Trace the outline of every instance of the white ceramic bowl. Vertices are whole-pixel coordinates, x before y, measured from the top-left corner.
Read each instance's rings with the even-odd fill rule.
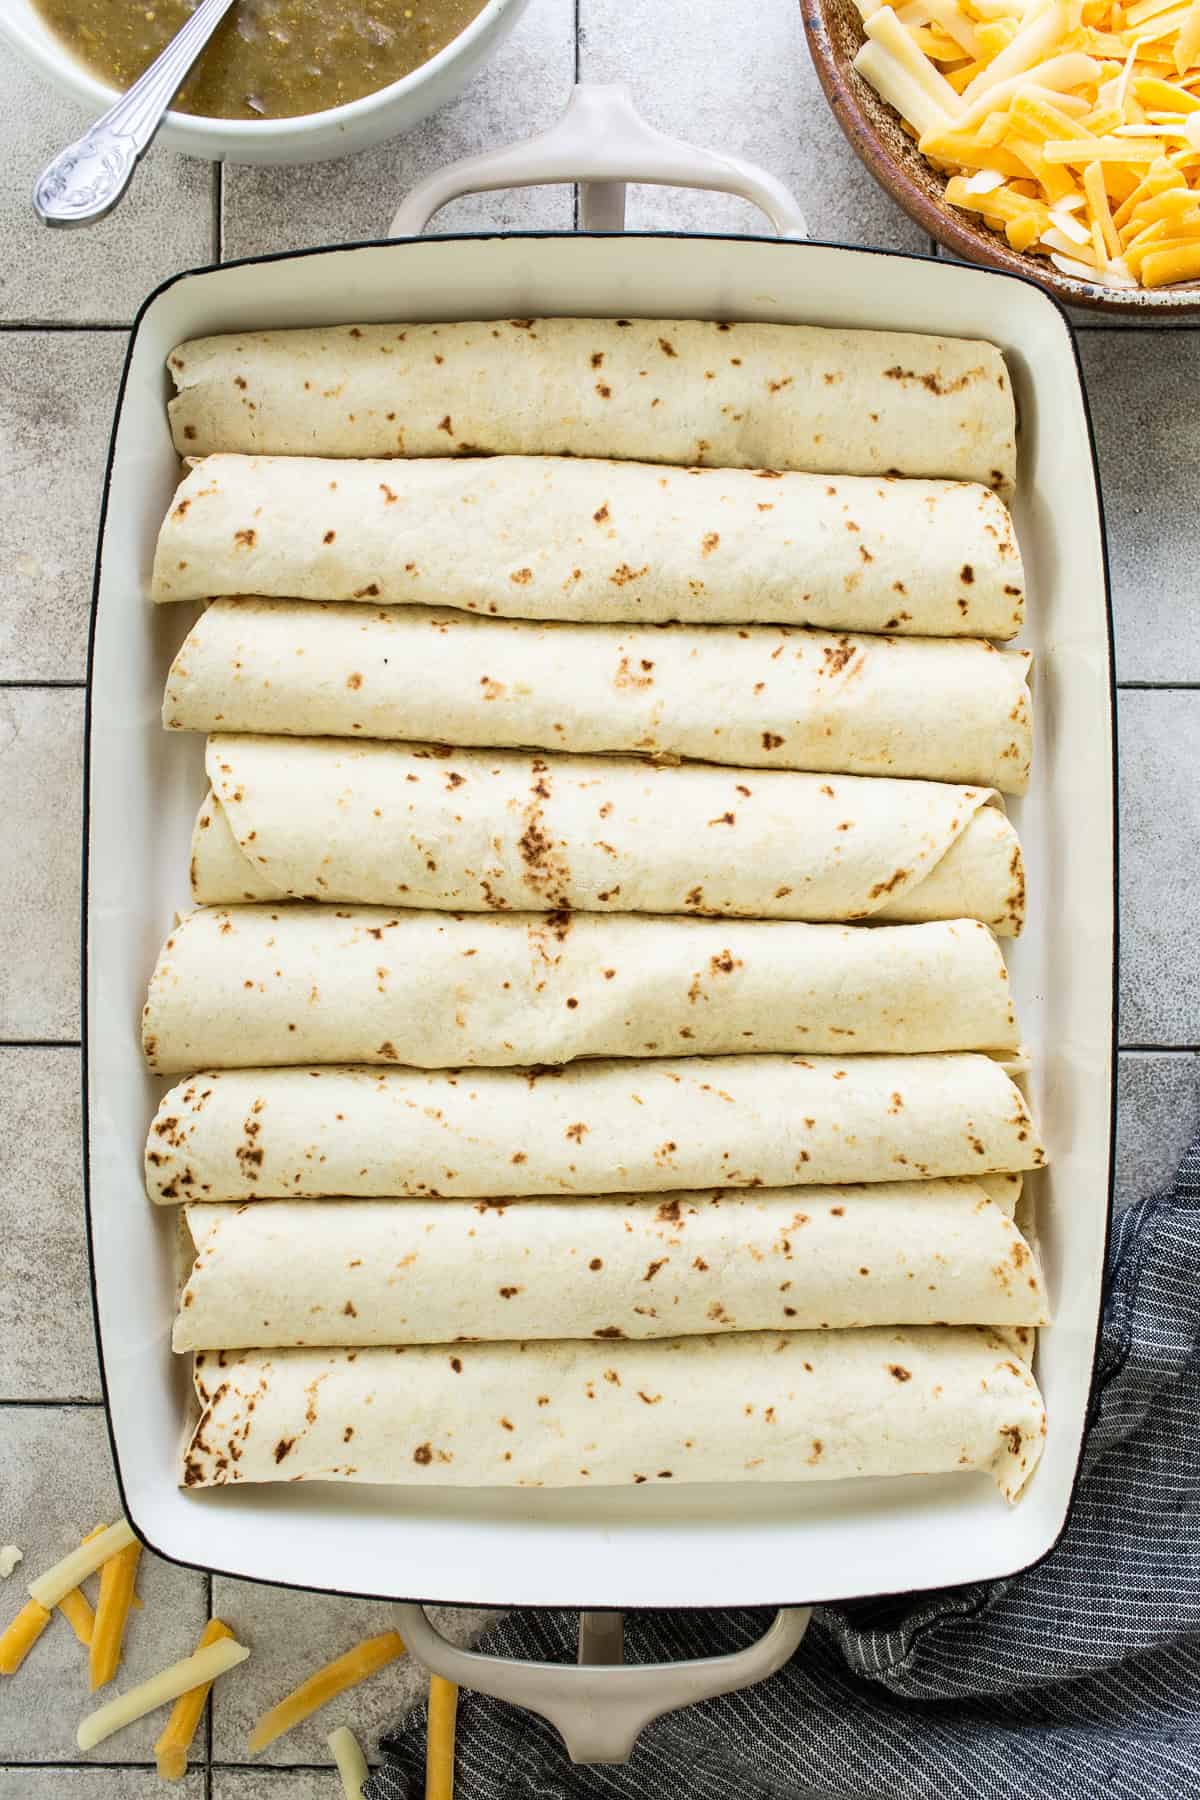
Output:
[[[246,163],[294,163],[329,159],[370,147],[411,127],[460,92],[516,23],[528,0],[488,0],[479,15],[437,55],[404,78],[354,102],[318,113],[276,120],[215,120],[175,111],[168,112],[158,140],[170,148],[200,158]],[[0,36],[62,90],[99,117],[116,99],[116,92],[92,76],[61,42],[29,0],[0,0]]]

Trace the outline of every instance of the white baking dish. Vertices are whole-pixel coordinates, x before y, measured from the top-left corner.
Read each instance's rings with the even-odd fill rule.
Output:
[[[760,239],[548,234],[387,242],[253,260],[177,276],[151,296],[134,325],[113,438],[99,560],[91,662],[85,1015],[89,1204],[98,1330],[119,1480],[130,1519],[148,1544],[166,1557],[239,1576],[356,1594],[504,1605],[676,1606],[807,1602],[990,1578],[1029,1566],[1056,1543],[1071,1499],[1091,1377],[1110,1194],[1114,948],[1113,689],[1103,536],[1090,430],[1071,331],[1058,307],[1030,282],[973,268],[874,251]],[[160,1086],[143,1072],[137,1026],[147,978],[172,909],[187,905],[188,835],[201,790],[202,740],[159,730],[162,678],[192,615],[147,604],[154,536],[179,474],[166,423],[166,353],[178,340],[219,330],[359,321],[556,314],[706,317],[828,323],[987,337],[1006,351],[1021,413],[1018,525],[1032,593],[1026,640],[1036,653],[1036,763],[1032,795],[1012,806],[1027,849],[1031,923],[1008,957],[1034,1061],[1031,1091],[1053,1158],[1038,1187],[1038,1219],[1056,1322],[1041,1334],[1037,1368],[1051,1420],[1045,1456],[1021,1504],[1007,1511],[984,1476],[585,1492],[420,1490],[311,1485],[182,1492],[175,1484],[188,1370],[170,1354],[174,1219],[143,1199],[140,1150]],[[793,204],[768,180],[643,139],[634,158],[580,141],[578,108],[564,137],[431,182],[404,212],[418,231],[431,208],[460,188],[566,175],[659,176],[751,190],[786,230],[803,231]]]

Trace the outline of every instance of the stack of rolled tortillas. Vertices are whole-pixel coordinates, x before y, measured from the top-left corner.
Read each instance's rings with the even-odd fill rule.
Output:
[[[1021,1037],[999,940],[1020,933],[1026,905],[1022,850],[1001,796],[1025,792],[1032,758],[1028,652],[1002,647],[1023,624],[1023,567],[1006,505],[1016,480],[1014,399],[1000,352],[980,342],[746,322],[538,319],[242,333],[182,345],[170,356],[172,432],[188,466],[158,538],[154,599],[207,603],[169,671],[163,725],[209,735],[191,858],[192,910],[170,930],[152,977],[142,1030],[149,1068],[171,1081],[147,1136],[149,1197],[180,1208],[187,1249],[174,1346],[193,1355],[199,1416],[182,1458],[186,1485],[301,1479],[440,1485],[571,1486],[984,1472],[1014,1499],[1037,1464],[1046,1423],[1030,1360],[1048,1306],[1022,1182],[1046,1157],[1020,1086]]]

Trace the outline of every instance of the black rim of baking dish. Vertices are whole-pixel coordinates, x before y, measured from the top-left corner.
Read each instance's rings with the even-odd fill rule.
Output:
[[[89,1089],[89,992],[88,921],[91,832],[90,795],[94,652],[103,553],[117,437],[133,353],[144,317],[160,296],[182,281],[229,270],[372,249],[414,249],[427,245],[620,237],[627,239],[769,244],[798,254],[810,249],[831,249],[845,255],[948,266],[943,259],[931,255],[821,240],[784,240],[768,235],[666,231],[595,232],[525,231],[447,233],[415,238],[380,238],[260,254],[181,270],[163,280],[143,300],[132,322],[116,398],[103,479],[88,633],[84,717],[80,943],[82,1168],[93,1324],[108,1440],[122,1509],[141,1544],[167,1563],[265,1586],[389,1603],[447,1604],[440,1596],[419,1597],[289,1582],[188,1560],[160,1549],[131,1515],[110,1408],[104,1341],[100,1327],[91,1196]],[[1113,909],[1108,1188],[1104,1251],[1105,1273],[1112,1235],[1119,1058],[1118,1037],[1119,897],[1117,699],[1112,595],[1103,497],[1094,428],[1074,326],[1064,306],[1032,277],[1008,270],[976,268],[970,272],[985,279],[1026,284],[1060,315],[1072,354],[1087,432],[1100,537],[1107,637],[1112,791]],[[1042,1555],[990,1579],[1010,1579],[1036,1568],[1055,1552],[1068,1528],[1077,1502],[1083,1450],[1096,1407],[1100,1329],[1104,1290],[1103,1281],[1093,1329],[1089,1391],[1070,1492],[1061,1527]],[[571,1602],[581,1610],[648,1610],[636,1600],[625,1602],[608,1595],[591,1602]],[[488,1599],[487,1606],[504,1611],[543,1610]],[[897,1597],[921,1590],[903,1585],[871,1598]],[[701,1603],[668,1610],[734,1610],[737,1602],[716,1609]],[[776,1607],[808,1604],[803,1595],[769,1603]]]

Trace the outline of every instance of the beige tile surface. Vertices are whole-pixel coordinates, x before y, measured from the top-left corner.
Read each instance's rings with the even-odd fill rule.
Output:
[[[326,1771],[302,1770],[287,1771],[275,1769],[238,1770],[216,1767],[213,1772],[211,1800],[342,1800],[343,1789],[335,1770],[331,1767]],[[0,1790],[0,1800],[6,1799]]]
[[[215,1694],[213,1752],[216,1761],[248,1762],[246,1742],[257,1717],[318,1669],[365,1638],[397,1628],[393,1605],[262,1586],[218,1577],[214,1579],[213,1608],[255,1652],[238,1680]],[[269,1746],[257,1760],[265,1765],[322,1764],[332,1761],[325,1742],[329,1731],[342,1722],[351,1726],[372,1761],[379,1734],[398,1721],[423,1693],[428,1676],[407,1657],[382,1670]],[[463,1644],[482,1629],[488,1615],[447,1608],[430,1609],[441,1630]]]
[[[417,180],[459,158],[527,136],[551,123],[566,103],[574,68],[573,0],[531,0],[531,5],[495,58],[455,102],[407,134],[373,150],[329,163],[295,168],[228,168],[225,172],[223,218],[224,255],[232,258],[281,249],[383,237],[397,204]],[[492,195],[453,203],[439,215],[435,229],[446,232],[486,229],[570,229],[573,203],[569,187]]]
[[[0,1768],[0,1800],[161,1800],[166,1793],[180,1800],[205,1800],[205,1777],[203,1769],[192,1769],[183,1780],[166,1789],[152,1769],[111,1769],[97,1767],[73,1769]],[[314,1795],[314,1800],[334,1800],[327,1792]]]
[[[1080,336],[1079,345],[1095,429],[1108,531],[1119,681],[1168,683],[1200,682],[1200,613],[1196,601],[1196,564],[1193,543],[1195,496],[1200,485],[1200,416],[1180,401],[1200,387],[1200,334],[1194,331],[1163,333],[1092,328]]]
[[[0,1697],[0,1766],[13,1761],[60,1762],[80,1759],[74,1733],[81,1718],[113,1694],[146,1678],[192,1651],[205,1619],[205,1579],[143,1553],[137,1585],[144,1609],[130,1614],[122,1668],[113,1687],[89,1696],[86,1653],[61,1614],[56,1614],[15,1677],[5,1678]],[[17,1543],[26,1558],[14,1575],[0,1585],[0,1616],[6,1624],[25,1601],[24,1584],[68,1552],[96,1523],[113,1521],[120,1511],[102,1408],[0,1407],[0,1541]],[[167,1715],[155,1714],[105,1741],[84,1760],[103,1763],[147,1761]],[[94,1605],[96,1578],[87,1585]]]
[[[1121,694],[1119,707],[1121,922],[1120,1037],[1124,1045],[1179,1047],[1200,1044],[1200,884],[1197,880],[1197,846],[1200,842],[1200,693],[1193,691],[1126,691]]]
[[[928,240],[871,180],[848,145],[824,101],[808,56],[796,4],[662,4],[662,0],[580,0],[580,70],[583,80],[628,82],[643,116],[675,137],[758,162],[790,186],[805,212],[812,237],[927,252]],[[687,231],[771,232],[761,213],[742,201],[684,190],[632,189],[627,215],[630,226]]]
[[[82,1193],[79,1051],[59,1048],[0,1048],[0,1242],[3,1246],[3,1279],[0,1283],[0,1398],[50,1399],[99,1398],[100,1386],[94,1347]],[[47,1279],[52,1281],[52,1299],[48,1300]]]
[[[0,857],[0,1039],[74,1039],[79,1033],[79,907],[82,804],[82,691],[68,689],[0,688],[0,792],[5,796],[2,816],[3,853]]]
[[[0,564],[6,572],[6,594],[0,613],[0,680],[71,680],[84,678],[97,520],[114,403],[125,350],[124,332],[24,331],[0,333]]]
[[[90,114],[62,96],[0,42],[0,321],[128,324],[150,289],[178,269],[211,262],[215,257],[214,174],[210,165],[155,148],[142,164],[124,201],[108,219],[84,230],[50,231],[34,217],[29,198],[35,177],[53,155],[86,128]]]
[[[1115,1211],[1120,1211],[1135,1201],[1157,1192],[1169,1184],[1190,1141],[1200,1127],[1200,1058],[1195,1053],[1147,1052],[1126,1051],[1120,1056],[1118,1125],[1115,1166]]]

